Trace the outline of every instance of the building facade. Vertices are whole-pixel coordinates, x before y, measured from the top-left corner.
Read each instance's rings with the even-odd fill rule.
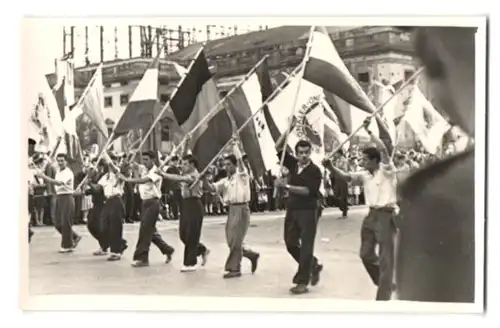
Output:
[[[268,55],[268,62],[271,78],[282,72],[291,72],[301,61],[304,55],[308,38],[309,26],[282,26],[262,31],[253,32],[210,41],[205,44],[204,50],[210,65],[213,69],[218,86],[221,92],[227,91],[239,81],[263,55]],[[413,75],[418,65],[413,56],[413,44],[410,34],[395,27],[371,26],[362,27],[326,27],[340,55],[351,73],[366,91],[373,79],[385,80],[394,85],[400,84]],[[124,110],[130,97],[152,59],[148,58],[131,58],[133,59],[111,61],[103,64],[103,82],[105,86],[105,105],[104,114],[110,130]],[[202,44],[193,44],[173,54],[166,60],[160,61],[158,99],[162,104],[168,100],[180,78],[168,61],[173,61],[186,67]],[[75,86],[76,100],[80,96],[98,65],[86,66],[75,70]],[[411,91],[410,87],[402,92],[402,101],[397,109],[402,110],[404,101]],[[55,85],[56,75],[52,74],[47,77],[51,86]],[[418,81],[425,95],[426,89],[425,80]],[[171,128],[171,121],[167,120],[161,123]],[[166,142],[171,136],[165,133],[163,138]],[[120,150],[120,145],[118,141],[114,146]]]

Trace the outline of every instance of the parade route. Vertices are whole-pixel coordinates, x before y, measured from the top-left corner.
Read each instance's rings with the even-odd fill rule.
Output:
[[[228,251],[225,241],[224,230],[225,217],[205,217],[201,240],[211,251],[207,266],[192,273],[179,273],[183,248],[178,236],[178,223],[174,221],[160,221],[157,226],[164,239],[176,249],[172,262],[165,265],[164,258],[153,244],[150,253],[150,267],[133,269],[130,265],[137,237],[138,223],[124,225],[124,236],[130,245],[120,262],[107,262],[106,258],[91,256],[97,248],[97,243],[90,235],[84,226],[76,226],[75,230],[84,237],[73,254],[58,254],[60,235],[51,227],[34,228],[35,234],[29,247],[29,292],[33,295],[82,294],[193,296],[274,297],[290,297],[288,290],[297,265],[287,252],[283,240],[283,212],[266,213],[252,214],[252,221],[245,243],[261,255],[257,272],[252,276],[249,261],[244,258],[242,264],[243,276],[238,279],[222,280],[223,267]],[[348,220],[337,220],[341,213],[336,209],[326,209],[319,223],[315,253],[325,266],[320,284],[312,288],[310,293],[298,297],[362,300],[373,300],[376,290],[370,281],[358,257],[360,240],[360,226],[367,209],[360,206],[351,209]]]

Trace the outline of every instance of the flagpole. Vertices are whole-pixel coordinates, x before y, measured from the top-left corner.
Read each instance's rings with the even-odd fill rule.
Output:
[[[102,69],[103,65],[101,62],[97,68],[91,79],[88,83],[78,101],[77,102],[75,107],[80,106],[83,101],[84,97],[86,96],[90,89],[90,87],[96,79],[97,75],[97,71],[100,69],[102,75]]]
[[[366,118],[372,118],[376,116],[379,118],[378,113],[391,101],[398,95],[400,94],[402,90],[408,86],[414,80],[424,71],[425,67],[421,66],[411,77],[402,84],[400,88],[380,105],[376,109],[373,113],[372,113]],[[353,132],[342,142],[332,151],[332,153],[326,156],[326,159],[331,159],[335,153],[339,151],[345,143],[349,141],[354,136],[365,126],[362,124]]]
[[[175,153],[177,149],[183,145],[187,140],[189,135],[193,134],[194,132],[208,121],[213,118],[215,112],[217,112],[219,108],[241,85],[247,81],[249,77],[253,74],[260,65],[267,59],[269,55],[265,55],[264,57],[260,59],[244,77],[221,99],[208,111],[208,114],[203,117],[197,124],[182,140],[172,151],[171,154]],[[227,110],[233,129],[236,124],[233,116],[229,109]],[[172,156],[168,156],[161,164],[160,167],[164,166],[165,164],[169,162]]]
[[[304,63],[301,63],[291,72],[286,79],[282,81],[282,82],[271,94],[251,116],[239,127],[235,134],[239,134],[249,123],[253,121],[254,117],[282,90],[292,77],[294,77],[302,67]],[[225,150],[231,143],[231,140],[228,140],[224,146],[221,149],[214,157],[200,174],[199,177],[204,175],[208,169]],[[188,187],[191,188],[199,181],[199,178]]]
[[[307,61],[309,60],[311,50],[312,42],[315,26],[313,25],[310,30],[308,41],[307,43],[305,55],[303,59],[303,66],[301,70],[300,77],[298,84],[297,90],[294,101],[291,115],[290,115],[286,132],[285,137],[284,143],[280,160],[280,164],[278,174],[282,177],[282,168],[283,168],[286,151],[288,145],[288,141],[291,130],[292,122],[295,116],[296,108],[299,94]],[[278,188],[275,187],[274,190],[273,197],[275,198],[278,192]]]
[[[195,55],[194,59],[191,62],[187,69],[187,72],[181,78],[180,82],[176,86],[174,90],[169,99],[155,119],[146,134],[141,138],[141,142],[138,147],[133,153],[133,158],[137,152],[140,152],[150,134],[151,134],[155,127],[161,119],[166,110],[168,109],[171,101],[175,96],[179,89],[190,72],[193,66],[197,59],[204,49],[204,45],[200,47],[200,48]]]

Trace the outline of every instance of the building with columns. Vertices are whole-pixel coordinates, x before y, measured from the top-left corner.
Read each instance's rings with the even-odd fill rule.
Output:
[[[271,78],[282,72],[289,72],[299,64],[303,57],[308,39],[309,26],[281,26],[267,30],[253,32],[210,41],[205,44],[205,52],[210,65],[213,69],[217,83],[221,92],[227,91],[243,77],[263,55],[268,54],[268,62]],[[372,79],[386,80],[393,85],[401,84],[414,73],[417,65],[413,55],[413,45],[410,34],[395,27],[375,26],[351,27],[334,27],[327,29],[340,55],[351,73],[366,91]],[[103,82],[105,86],[105,103],[104,114],[110,130],[120,116],[152,58],[132,58],[105,62],[103,68]],[[174,61],[186,68],[202,44],[191,44],[160,62],[158,99],[162,103],[166,102],[180,78],[168,61]],[[98,64],[75,69],[75,91],[77,99],[91,78]],[[161,138],[166,142],[172,138],[172,116],[162,122],[166,131]],[[56,75],[51,73],[47,77],[51,86],[55,85]],[[425,95],[427,87],[422,78],[419,83]],[[411,89],[402,92],[401,100],[407,98]],[[118,151],[121,147],[120,142],[113,144]],[[398,108],[402,110],[403,102]]]

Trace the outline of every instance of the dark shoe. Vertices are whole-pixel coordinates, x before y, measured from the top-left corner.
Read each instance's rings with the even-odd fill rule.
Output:
[[[114,254],[112,253],[107,259],[107,261],[119,261],[121,259],[121,255],[119,254]]]
[[[145,261],[134,261],[131,266],[136,268],[143,267],[148,267],[149,265],[149,263]]]
[[[206,249],[204,253],[201,255],[202,259],[201,266],[205,266],[207,262],[209,254],[210,254],[210,250],[208,249]]]
[[[166,257],[165,263],[167,264],[171,262],[173,254],[174,254],[175,250],[173,248],[170,252],[165,255]]]
[[[320,279],[320,274],[323,269],[323,265],[319,264],[321,265],[316,265],[313,269],[313,271],[311,275],[311,284],[312,286],[316,286],[319,283]]]
[[[121,254],[123,254],[128,247],[127,243],[125,242],[124,242],[121,248],[120,253]]]
[[[256,270],[258,265],[258,261],[260,257],[260,254],[256,254],[256,256],[251,259],[250,258],[251,264],[251,273],[254,274]]]
[[[240,277],[242,276],[241,272],[237,271],[232,271],[225,273],[223,276],[224,279],[235,278]]]
[[[304,284],[297,284],[297,285],[291,288],[290,291],[292,294],[296,294],[296,295],[308,293],[309,291],[306,285]]]
[[[73,249],[77,248],[78,245],[82,238],[81,236],[77,236],[74,241],[73,244]]]

